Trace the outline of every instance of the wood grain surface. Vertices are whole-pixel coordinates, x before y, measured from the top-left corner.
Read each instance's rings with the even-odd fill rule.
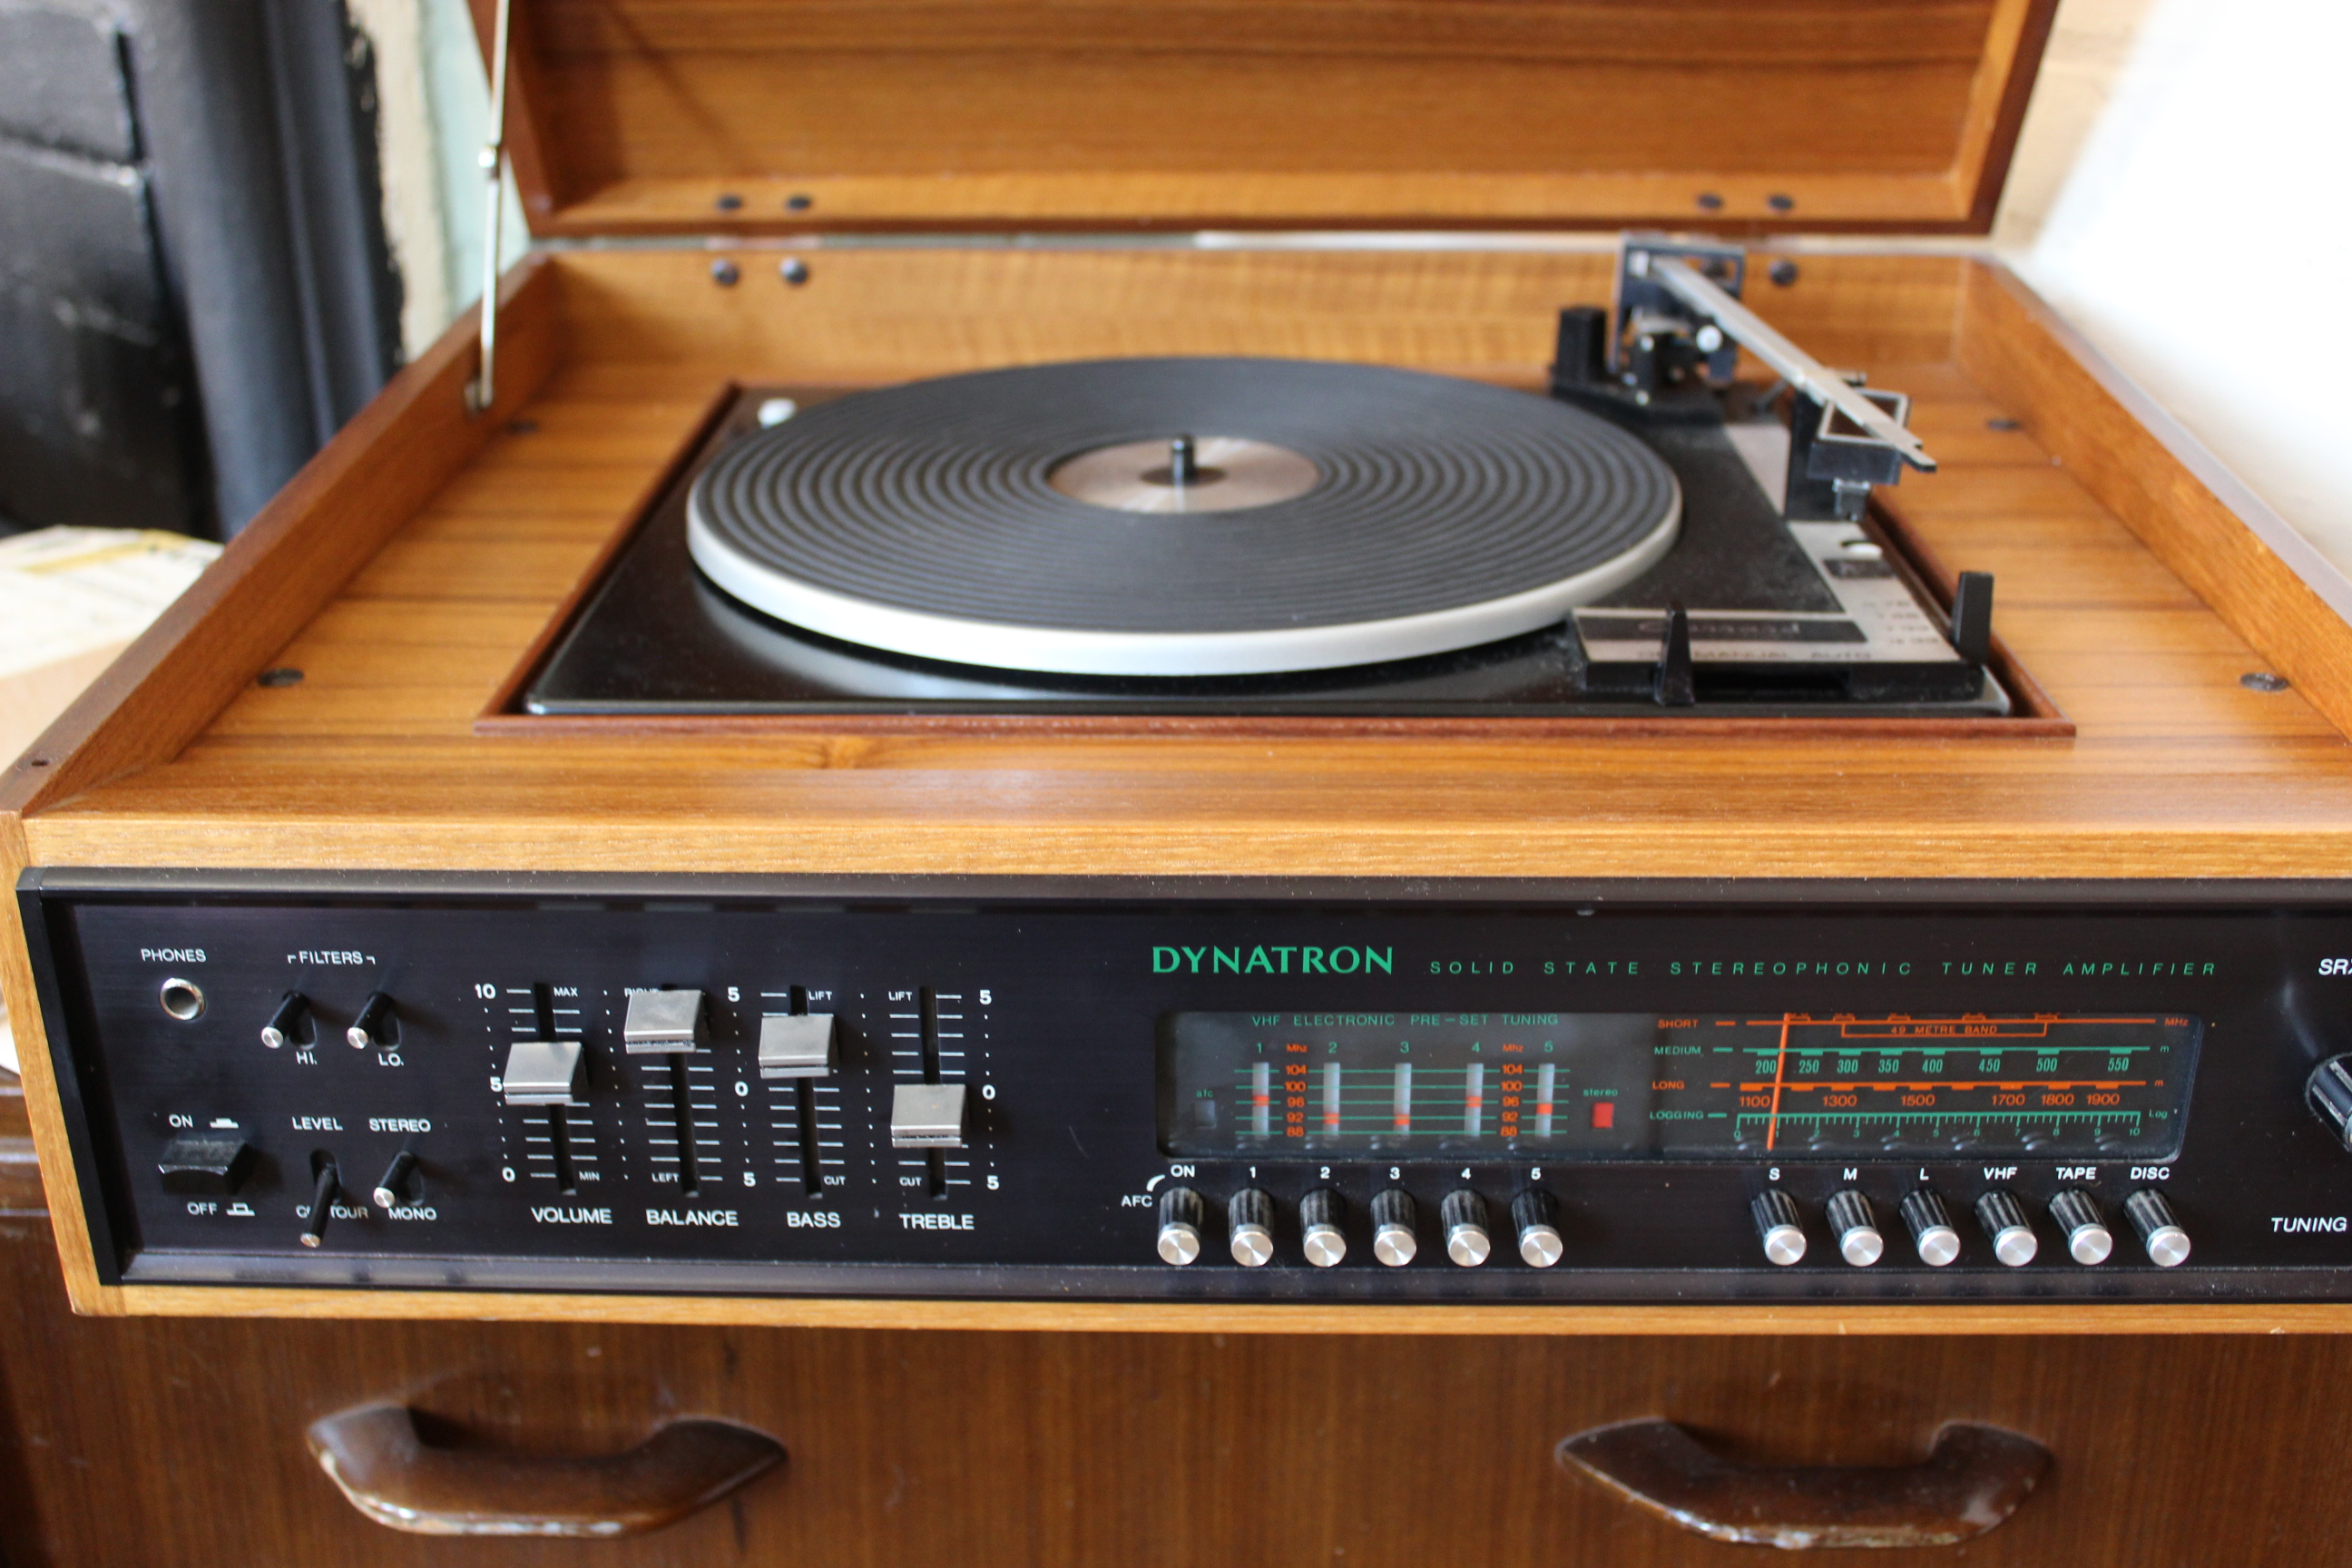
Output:
[[[790,1461],[721,1505],[662,1533],[584,1550],[614,1566],[743,1563],[870,1568],[929,1561],[981,1568],[1038,1564],[1265,1565],[1707,1568],[1758,1560],[1648,1517],[1554,1461],[1560,1438],[1611,1421],[1669,1417],[1742,1463],[1891,1466],[1918,1460],[1946,1420],[1983,1421],[2046,1444],[2055,1468],[2009,1522],[1958,1552],[1888,1552],[1874,1563],[2133,1567],[2331,1561],[2352,1520],[2352,1452],[2334,1437],[2352,1380],[2352,1340],[2258,1335],[2176,1339],[1716,1339],[1064,1334],[437,1323],[71,1319],[37,1222],[0,1220],[0,1549],[23,1568],[331,1563],[341,1567],[580,1563],[584,1549],[561,1542],[432,1541],[363,1521],[311,1463],[302,1432],[319,1415],[379,1399],[405,1402],[441,1442],[484,1451],[592,1455],[623,1449],[682,1415],[737,1421],[777,1438]]]
[[[1948,258],[1803,256],[1793,285],[1758,287],[1759,307],[1823,355],[1915,395],[1915,423],[1944,468],[1881,493],[1889,517],[1946,567],[1997,574],[1996,628],[2078,730],[2073,740],[1778,739],[1652,733],[1564,742],[1519,738],[1092,736],[975,724],[922,735],[478,733],[475,721],[735,381],[859,384],[981,365],[1107,353],[1254,352],[1381,361],[1536,384],[1554,306],[1604,296],[1610,263],[1600,254],[1476,250],[1390,255],[1287,249],[1038,248],[815,250],[805,287],[748,265],[733,289],[713,283],[705,253],[593,251],[548,258],[534,286],[555,364],[517,419],[436,437],[482,443],[471,456],[427,444],[405,483],[434,493],[404,521],[337,482],[319,489],[277,549],[239,552],[141,685],[116,682],[72,721],[47,791],[16,780],[0,835],[25,864],[572,870],[1473,876],[2315,877],[2352,871],[2352,746],[2301,690],[2254,691],[2239,679],[2282,658],[2261,592],[2201,599],[2148,542],[2195,569],[2195,546],[2246,556],[2226,513],[2174,511],[2162,448],[2128,452],[2149,482],[2122,485],[2079,433],[2062,452],[2032,433],[2068,429],[2043,389],[2072,400],[2071,419],[2113,419],[2029,310],[2006,328],[2016,335],[1998,395],[1962,363],[1984,319],[1969,263]],[[2352,1328],[2343,1308],[1714,1309],[1218,1311],[1217,1326],[1256,1331],[1658,1332],[2256,1330]],[[710,1321],[1201,1329],[1200,1313],[1151,1307],[730,1301],[96,1289],[77,1212],[61,1205],[58,1241],[79,1306],[98,1312],[572,1316]],[[389,531],[338,591],[310,552],[349,503]],[[53,1191],[68,1190],[46,1059],[26,1026],[30,1104]],[[228,623],[237,605],[268,603],[280,630],[275,646]],[[17,1016],[28,1016],[29,974],[14,942],[0,964]],[[394,421],[404,439],[443,415],[423,405]],[[299,668],[299,684],[254,685],[263,667]]]
[[[1706,0],[1184,0],[1184,4],[793,0],[544,0],[516,26],[516,169],[536,233],[791,232],[837,227],[1167,226],[1704,222],[1743,228],[1987,228],[2055,0],[1824,0],[1761,8]],[[485,38],[491,0],[473,0]]]

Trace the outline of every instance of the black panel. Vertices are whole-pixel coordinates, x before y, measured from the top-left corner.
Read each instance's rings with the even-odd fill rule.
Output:
[[[97,1228],[124,1279],[614,1289],[1330,1300],[2317,1299],[2352,1294],[2352,1159],[2303,1106],[2301,1084],[2316,1060],[2352,1047],[2352,889],[2256,886],[1771,888],[842,881],[314,880],[273,891],[265,879],[28,875],[26,923],[43,933],[44,998]],[[1156,1042],[1167,1016],[1183,1010],[1266,1015],[1428,1012],[2028,1018],[2043,1013],[2202,1019],[2201,1059],[2177,1159],[2068,1142],[2026,1152],[1854,1155],[1843,1146],[1697,1161],[1411,1149],[1258,1162],[1164,1154]],[[586,1071],[557,1158],[547,1109],[505,1107],[497,1088],[512,1043],[550,1029],[585,1041]],[[752,1058],[760,1016],[801,1006],[841,1019],[841,1064],[824,1080],[762,1080]],[[709,1038],[686,1059],[626,1053],[619,1037],[629,988],[704,989]],[[969,1089],[969,1146],[935,1153],[888,1145],[893,1087],[923,1074]],[[159,1167],[177,1135],[236,1133],[253,1145],[253,1173],[233,1197],[167,1194]],[[1276,1261],[1255,1271],[1225,1260],[1225,1200],[1253,1184],[1277,1199]],[[1957,1265],[1915,1262],[1894,1207],[1923,1182],[1944,1196],[1965,1241]],[[1483,1195],[1501,1234],[1486,1266],[1452,1266],[1434,1230],[1439,1203],[1462,1186]],[[1843,1264],[1820,1216],[1831,1193],[1852,1186],[1871,1198],[1889,1246],[1875,1268]],[[1207,1199],[1207,1255],[1187,1268],[1156,1261],[1156,1202],[1172,1183]],[[2195,1242],[2187,1266],[2159,1270],[2140,1252],[2121,1206],[2137,1191],[2159,1192]],[[2022,1199],[2042,1237],[2036,1262],[2002,1268],[1969,1211],[1993,1188]],[[1519,1262],[1502,1215],[1529,1188],[1556,1198],[1567,1259],[1549,1270]],[[1403,1268],[1371,1262],[1368,1205],[1392,1184],[1420,1202],[1422,1252]],[[1322,1270],[1301,1260],[1295,1204],[1326,1184],[1347,1199],[1348,1260]],[[2092,1193],[2117,1237],[2112,1260],[2074,1264],[2045,1207],[2065,1187]],[[1767,1184],[1797,1200],[1812,1246],[1794,1268],[1766,1263],[1748,1207]],[[347,1192],[319,1248],[299,1244],[316,1155],[335,1160]],[[376,990],[397,1000],[397,1046],[354,1049],[344,1031]],[[310,999],[309,1031],[273,1049],[259,1036],[290,989]],[[391,1214],[367,1195],[404,1144],[421,1162]],[[202,1014],[184,1022],[163,1005],[168,979],[202,989]],[[695,1148],[690,1193],[675,1127],[681,1075]]]
[[[111,19],[15,0],[0,5],[0,132],[46,146],[70,150],[115,163],[129,163],[138,155],[137,137],[123,63],[121,32]]]

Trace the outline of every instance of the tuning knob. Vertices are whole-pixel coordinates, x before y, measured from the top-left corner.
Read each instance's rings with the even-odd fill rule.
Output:
[[[1825,1213],[1832,1235],[1837,1238],[1840,1254],[1845,1262],[1855,1267],[1868,1267],[1876,1263],[1885,1252],[1885,1242],[1867,1198],[1859,1190],[1847,1189],[1832,1195]]]
[[[2062,1191],[2051,1202],[2049,1211],[2053,1221],[2066,1237],[2069,1253],[2075,1262],[2090,1267],[2105,1261],[2114,1249],[2114,1239],[2094,1198],[2088,1193],[2075,1189]]]
[[[1517,1194],[1510,1206],[1519,1256],[1528,1266],[1545,1269],[1558,1264],[1565,1253],[1564,1241],[1557,1226],[1558,1205],[1549,1193],[1531,1188]]]
[[[1408,1193],[1392,1187],[1375,1195],[1370,1208],[1374,1229],[1373,1254],[1384,1266],[1402,1267],[1411,1262],[1418,1252],[1416,1205]]]
[[[1161,1260],[1174,1266],[1191,1265],[1200,1256],[1202,1245],[1202,1232],[1204,1222],[1204,1206],[1199,1194],[1192,1189],[1175,1185],[1165,1190],[1159,1199],[1157,1250]]]
[[[2346,1148],[2352,1149],[2352,1057],[2339,1056],[2320,1062],[2308,1076],[2305,1087],[2306,1102]]]
[[[1347,1244],[1339,1226],[1345,1212],[1345,1199],[1334,1189],[1319,1188],[1306,1194],[1299,1203],[1303,1253],[1310,1264],[1322,1268],[1338,1265],[1346,1257]]]
[[[1276,1251],[1273,1232],[1275,1211],[1273,1197],[1260,1189],[1247,1188],[1235,1193],[1228,1204],[1228,1228],[1230,1250],[1236,1262],[1251,1268],[1269,1264]]]
[[[1758,1194],[1751,1204],[1751,1212],[1767,1258],[1776,1266],[1792,1266],[1804,1257],[1807,1247],[1799,1209],[1788,1194],[1777,1188],[1768,1188]]]
[[[2127,1195],[2124,1205],[2125,1214],[2131,1222],[2151,1262],[2161,1268],[2177,1267],[2188,1258],[2190,1249],[2190,1239],[2176,1220],[2166,1198],[2152,1189],[2143,1189]]]
[[[2007,1192],[1996,1191],[1987,1193],[1977,1201],[1975,1211],[1979,1223],[1992,1243],[1996,1258],[2006,1266],[2018,1268],[2031,1263],[2038,1252],[2038,1240],[2032,1228],[2028,1215],[2017,1199]]]
[[[1902,1199],[1898,1211],[1913,1240],[1915,1250],[1921,1262],[1930,1267],[1942,1268],[1956,1260],[1961,1249],[1961,1240],[1940,1197],[1930,1189],[1920,1187]]]
[[[1461,1188],[1448,1194],[1441,1205],[1441,1219],[1448,1258],[1458,1267],[1477,1267],[1486,1261],[1492,1251],[1486,1203],[1476,1192]]]

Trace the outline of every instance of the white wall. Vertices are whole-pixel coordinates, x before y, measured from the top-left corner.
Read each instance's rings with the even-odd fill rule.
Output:
[[[2352,6],[2347,0],[2068,0],[2033,107],[1997,238],[2022,274],[2118,366],[2173,413],[2240,478],[2341,568],[2352,573],[2352,395],[2345,370],[2352,245]]]

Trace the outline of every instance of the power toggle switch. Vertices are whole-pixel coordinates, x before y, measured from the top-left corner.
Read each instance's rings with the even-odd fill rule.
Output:
[[[236,1132],[185,1132],[169,1141],[157,1165],[163,1191],[178,1194],[232,1195],[241,1187],[253,1163],[253,1149]]]

